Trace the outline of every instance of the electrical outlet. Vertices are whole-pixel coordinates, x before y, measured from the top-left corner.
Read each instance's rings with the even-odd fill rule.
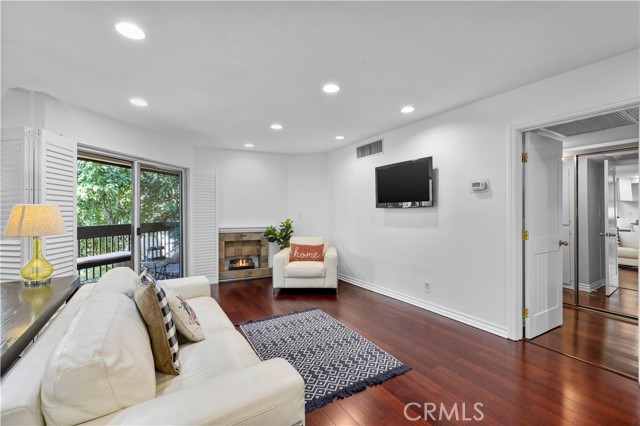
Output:
[[[430,293],[431,291],[431,283],[426,281],[424,283],[424,290],[426,293]]]

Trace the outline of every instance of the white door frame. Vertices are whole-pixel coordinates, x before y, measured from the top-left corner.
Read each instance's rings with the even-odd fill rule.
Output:
[[[580,111],[546,118],[531,122],[510,126],[507,130],[507,155],[508,163],[506,180],[507,198],[507,216],[505,240],[506,268],[505,267],[506,296],[507,338],[520,341],[523,337],[523,320],[522,315],[523,301],[524,269],[522,239],[523,219],[522,139],[522,134],[527,131],[597,115],[637,106],[640,102],[640,97],[632,97],[607,104],[586,108]]]

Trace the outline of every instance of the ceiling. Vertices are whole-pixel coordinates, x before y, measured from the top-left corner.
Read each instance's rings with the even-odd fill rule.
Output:
[[[360,141],[439,112],[638,48],[640,3],[603,1],[573,2],[148,2],[1,2],[2,87],[39,91],[64,101],[154,131],[196,146],[242,149],[245,143],[253,144],[256,151],[287,153],[325,152]],[[144,41],[127,40],[114,31],[114,25],[122,20],[136,22],[148,35]],[[320,90],[327,81],[341,85],[341,91],[330,96]],[[130,97],[142,97],[150,103],[145,109],[128,104]],[[415,112],[403,115],[399,108],[413,104]],[[268,128],[275,121],[285,127],[278,132]],[[333,140],[335,135],[345,135],[344,141]]]
[[[552,132],[561,137],[569,137],[621,127],[630,126],[637,128],[639,117],[639,107],[625,109],[604,114],[589,117],[565,123],[549,126],[542,129]]]

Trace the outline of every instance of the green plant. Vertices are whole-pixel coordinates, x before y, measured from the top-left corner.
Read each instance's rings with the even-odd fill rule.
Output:
[[[278,244],[281,250],[287,247],[291,244],[289,242],[293,232],[292,219],[286,219],[280,223],[279,230],[272,226],[267,226],[264,235],[269,242],[273,242]]]

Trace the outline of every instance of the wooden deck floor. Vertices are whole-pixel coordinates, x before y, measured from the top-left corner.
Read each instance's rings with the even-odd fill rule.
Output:
[[[302,291],[288,290],[272,296],[270,279],[226,283],[212,286],[212,293],[234,323],[314,307],[320,308],[404,362],[415,367],[411,371],[345,399],[336,401],[307,415],[307,425],[399,425],[403,424],[546,425],[568,424],[583,425],[636,425],[640,423],[640,391],[638,382],[529,343],[510,341],[404,303],[340,282],[340,295],[320,290]],[[405,407],[412,402],[406,412],[413,419],[424,417],[424,404],[435,404],[439,411],[443,406],[450,414],[454,404],[458,407],[457,417],[412,421],[405,418]],[[464,403],[467,418],[478,414],[472,410],[475,403],[481,403],[482,420],[464,420],[461,410]]]

